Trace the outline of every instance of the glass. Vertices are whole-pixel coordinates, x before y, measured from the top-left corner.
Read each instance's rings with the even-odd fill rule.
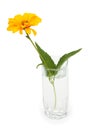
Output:
[[[59,71],[57,70],[51,70],[51,71],[55,71],[55,72],[57,71],[57,73],[54,77],[53,75],[49,80],[49,77],[47,77],[46,71],[43,67],[42,79],[43,93],[43,102],[45,113],[49,118],[53,118],[58,119],[65,117],[67,115],[68,107],[68,62],[65,62]]]

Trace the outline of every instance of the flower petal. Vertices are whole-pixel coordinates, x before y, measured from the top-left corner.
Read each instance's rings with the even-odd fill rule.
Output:
[[[28,34],[31,34],[31,29],[29,28],[25,28],[25,32]]]
[[[35,36],[37,33],[34,29],[33,29],[30,30],[32,31]]]

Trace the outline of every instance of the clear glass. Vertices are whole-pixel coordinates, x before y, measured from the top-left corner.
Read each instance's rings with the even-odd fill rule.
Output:
[[[43,94],[43,102],[45,114],[50,118],[59,119],[65,117],[67,115],[68,107],[68,69],[67,65],[68,67],[68,62],[65,62],[64,64],[59,71],[57,70],[51,70],[53,71],[57,71],[57,73],[54,77],[53,75],[49,80],[49,76],[48,78],[47,73],[45,69],[43,68],[42,78]]]

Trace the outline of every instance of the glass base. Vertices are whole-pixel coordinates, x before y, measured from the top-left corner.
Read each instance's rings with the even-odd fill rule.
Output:
[[[45,111],[45,114],[48,118],[53,119],[58,119],[56,120],[64,118],[67,116],[67,113],[57,113],[53,112]]]

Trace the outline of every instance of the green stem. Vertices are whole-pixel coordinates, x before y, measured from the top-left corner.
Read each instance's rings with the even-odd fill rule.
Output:
[[[38,51],[34,43],[28,34],[26,32],[26,36],[30,41],[36,50],[38,53]]]
[[[54,84],[54,80],[56,79],[51,79],[49,76],[49,79],[53,87],[54,95],[55,99],[54,106],[54,110],[56,107],[56,92]],[[28,34],[26,32],[26,36],[30,41],[34,47],[35,49],[38,53],[39,55],[39,53],[36,46]],[[37,67],[42,64],[42,63],[37,66]]]
[[[41,47],[38,47],[38,43],[37,46],[36,45],[32,40],[29,35],[25,32],[26,33],[26,38],[28,38],[34,47],[38,54],[39,54],[40,59],[42,60],[42,65],[44,65],[45,68],[48,68],[48,66],[46,62],[44,56],[41,55],[41,52],[37,49]],[[49,71],[49,74],[52,75],[52,73]],[[43,51],[43,53],[45,53],[42,49],[39,49]],[[37,47],[38,47],[38,48]],[[47,59],[47,58],[46,59]]]

